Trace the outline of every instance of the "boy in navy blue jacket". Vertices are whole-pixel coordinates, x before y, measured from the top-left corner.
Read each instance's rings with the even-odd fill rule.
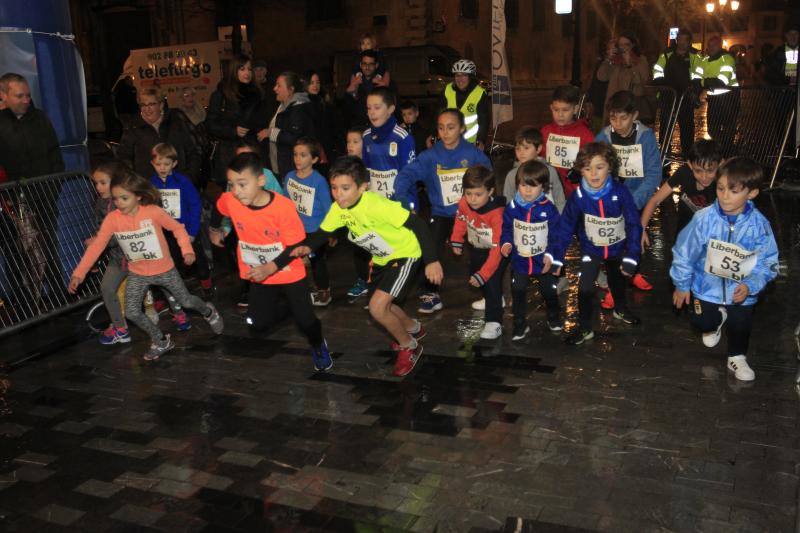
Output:
[[[573,234],[577,231],[582,255],[579,288],[579,328],[565,339],[568,344],[580,344],[594,337],[592,329],[593,302],[595,293],[594,282],[601,267],[605,264],[610,289],[615,302],[613,316],[628,324],[637,325],[641,321],[626,308],[626,277],[632,277],[637,269],[641,249],[640,240],[642,231],[638,212],[628,187],[613,179],[619,168],[619,159],[614,149],[609,144],[592,142],[581,148],[576,159],[574,169],[582,174],[580,186],[568,200],[550,243],[551,251],[545,256],[544,265],[552,264],[555,268],[554,275],[558,275]]]
[[[512,201],[506,206],[503,216],[503,223],[500,243],[502,256],[512,256],[512,273],[511,282],[513,303],[512,307],[514,318],[512,341],[520,340],[526,337],[530,331],[526,318],[527,310],[527,292],[529,279],[534,276],[538,280],[541,293],[546,303],[549,329],[555,332],[563,330],[557,291],[557,278],[548,272],[544,264],[544,259],[551,227],[555,227],[559,219],[559,213],[554,204],[548,199],[547,194],[550,183],[550,170],[546,164],[537,160],[531,160],[520,165],[515,178],[517,189]]]

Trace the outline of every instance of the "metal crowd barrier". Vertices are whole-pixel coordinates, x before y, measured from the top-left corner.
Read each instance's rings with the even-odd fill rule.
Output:
[[[87,276],[77,295],[69,295],[66,289],[71,274],[85,250],[84,241],[97,231],[93,212],[97,194],[89,177],[81,173],[62,173],[0,184],[0,337],[59,314],[98,298],[100,294],[100,282],[105,263],[101,260],[97,271]]]

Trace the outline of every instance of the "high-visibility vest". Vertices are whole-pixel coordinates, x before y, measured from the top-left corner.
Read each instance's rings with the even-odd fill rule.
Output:
[[[785,60],[784,75],[789,78],[792,84],[796,83],[798,75],[798,48],[792,48],[786,44],[784,47]]]
[[[689,64],[690,80],[702,80],[704,76],[703,71],[703,60],[698,54],[693,51],[689,51]],[[669,59],[673,54],[675,50],[668,50],[660,55],[653,67],[653,80],[657,80],[665,76],[665,68]]]
[[[739,85],[735,71],[735,58],[730,54],[725,52],[715,59],[705,58],[703,66],[704,77],[706,80],[711,79],[717,79],[723,83],[726,87],[738,87]],[[707,94],[712,96],[726,93],[730,90],[718,87],[709,89]]]
[[[477,109],[479,102],[485,93],[485,91],[480,85],[476,85],[467,97],[460,109],[465,118],[465,126],[466,130],[463,135],[464,139],[473,144],[477,141],[480,126],[479,126]],[[448,108],[456,108],[457,104],[456,93],[453,83],[449,83],[445,88],[444,93]]]

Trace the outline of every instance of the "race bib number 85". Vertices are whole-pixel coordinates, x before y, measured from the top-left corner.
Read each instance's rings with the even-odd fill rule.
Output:
[[[710,274],[736,281],[741,281],[750,274],[756,263],[757,259],[757,253],[746,250],[736,245],[722,241],[711,239],[708,243],[704,270]]]
[[[596,246],[610,246],[624,240],[626,236],[625,231],[624,217],[608,218],[602,218],[587,214],[584,214],[584,226],[588,239]]]
[[[546,161],[555,167],[568,169],[572,168],[580,147],[580,139],[579,137],[550,134],[547,140]]]

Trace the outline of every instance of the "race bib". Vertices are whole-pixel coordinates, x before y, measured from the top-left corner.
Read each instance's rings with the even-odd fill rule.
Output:
[[[154,227],[150,226],[139,230],[123,232],[115,232],[114,234],[118,244],[129,262],[135,262],[145,260],[155,260],[162,259],[163,255],[159,241]]]
[[[548,231],[548,222],[532,223],[528,223],[518,220],[514,220],[513,227],[513,233],[514,245],[519,255],[523,257],[532,257],[544,253],[547,247]]]
[[[394,251],[393,249],[381,236],[374,232],[368,232],[356,238],[351,232],[348,237],[350,241],[359,246],[375,257],[381,258],[390,256]]]
[[[161,189],[160,191],[162,207],[172,218],[178,219],[181,215],[181,206],[180,189]]]
[[[243,262],[251,267],[255,267],[267,264],[273,261],[283,252],[284,248],[283,243],[275,243],[267,245],[261,245],[249,243],[239,240],[239,248],[240,256]]]
[[[384,171],[369,169],[370,181],[369,190],[387,198],[393,197],[395,180],[398,171],[394,169]]]
[[[736,245],[722,241],[712,239],[708,242],[704,271],[710,274],[740,282],[749,275],[756,264],[757,258],[757,253],[746,250]]]
[[[493,235],[492,227],[476,228],[469,224],[467,225],[468,241],[473,247],[480,249],[488,249],[494,246],[492,239]]]
[[[571,169],[577,156],[580,146],[580,138],[578,137],[550,134],[547,140],[546,159],[548,163],[558,168]]]
[[[596,246],[610,246],[624,240],[626,236],[625,231],[625,224],[624,217],[608,218],[602,218],[587,214],[584,214],[584,225],[587,236],[592,243]]]
[[[286,189],[291,199],[294,203],[299,214],[307,216],[311,216],[313,212],[313,208],[315,195],[315,189],[297,182],[292,179],[287,181]]]
[[[437,175],[439,180],[442,196],[444,206],[449,206],[457,204],[463,195],[463,175],[467,169],[459,168],[461,169],[443,170],[437,169]]]
[[[619,177],[624,178],[644,178],[644,173],[642,145],[638,144],[629,146],[613,145],[617,153],[620,160]]]

